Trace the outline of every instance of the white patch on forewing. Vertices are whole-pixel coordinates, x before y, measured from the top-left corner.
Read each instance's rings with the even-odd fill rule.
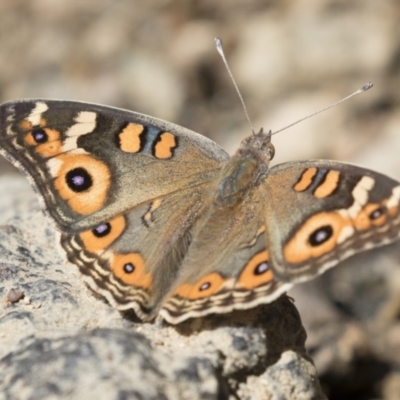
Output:
[[[58,176],[58,173],[63,162],[59,159],[55,157],[56,158],[50,158],[46,163],[51,176],[56,177]]]
[[[40,120],[42,116],[43,113],[48,110],[48,107],[46,103],[42,102],[38,102],[35,104],[35,108],[34,108],[26,119],[33,125],[31,126],[35,126],[40,124]]]
[[[12,114],[9,114],[6,118],[6,131],[7,135],[14,135],[15,133],[12,128],[12,124],[14,121],[16,116],[15,113],[15,107],[14,105],[10,105],[10,109],[12,112]]]
[[[77,123],[70,127],[66,133],[66,138],[63,143],[63,151],[66,152],[78,149],[77,148],[77,141],[80,136],[91,132],[95,129],[96,125],[96,121],[97,115],[95,112],[81,111],[73,120]]]
[[[372,177],[364,176],[360,181],[354,188],[352,192],[352,195],[354,199],[354,203],[347,211],[351,218],[355,219],[361,210],[368,201],[369,197],[368,192],[375,186],[375,181]]]
[[[338,235],[337,243],[340,244],[344,242],[350,237],[354,234],[355,230],[352,226],[346,226],[341,232],[339,236]]]
[[[398,186],[396,186],[392,191],[392,195],[389,199],[386,205],[388,209],[393,208],[391,207],[396,207],[399,205],[400,201],[400,185]]]

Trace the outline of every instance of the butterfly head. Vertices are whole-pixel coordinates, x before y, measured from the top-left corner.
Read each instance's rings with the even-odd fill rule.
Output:
[[[260,160],[268,165],[268,164],[273,158],[275,154],[275,149],[271,141],[271,131],[265,133],[262,127],[259,132],[245,138],[242,142],[237,153],[241,156],[251,155],[250,156]]]

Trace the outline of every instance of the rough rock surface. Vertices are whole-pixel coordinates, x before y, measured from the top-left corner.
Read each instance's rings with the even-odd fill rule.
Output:
[[[68,264],[56,244],[55,232],[39,210],[34,194],[22,177],[13,179],[0,177],[0,193],[7,193],[7,201],[0,203],[0,336],[0,399],[48,399],[52,398],[101,399],[234,399],[323,399],[314,366],[306,354],[304,346],[306,336],[297,311],[291,300],[284,296],[273,304],[252,310],[188,321],[176,327],[169,326],[162,322],[142,324],[120,314],[90,292],[80,280],[75,266]]]

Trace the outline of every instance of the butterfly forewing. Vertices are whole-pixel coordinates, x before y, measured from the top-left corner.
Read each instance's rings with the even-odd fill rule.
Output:
[[[267,222],[268,242],[271,249],[272,265],[278,277],[286,281],[302,281],[312,278],[346,258],[363,250],[384,245],[397,240],[400,235],[400,183],[384,175],[359,167],[331,161],[316,161],[285,163],[272,169],[262,189],[268,199],[266,203],[265,218]]]
[[[27,100],[2,104],[0,108],[0,149],[14,164],[26,173],[44,200],[46,211],[63,231],[74,232],[93,227],[146,201],[170,194],[188,187],[193,187],[212,180],[221,165],[228,157],[225,151],[205,137],[175,125],[140,114],[104,106],[66,101]]]

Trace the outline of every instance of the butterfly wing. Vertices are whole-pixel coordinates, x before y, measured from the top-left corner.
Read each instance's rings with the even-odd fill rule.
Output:
[[[228,158],[227,153],[212,141],[203,136],[180,127],[151,117],[119,109],[86,103],[48,100],[24,100],[2,104],[0,108],[0,152],[20,169],[25,172],[43,201],[47,212],[63,232],[75,233],[92,228],[147,201],[169,195],[182,189],[198,186],[211,180]]]
[[[322,273],[344,259],[363,250],[384,245],[400,238],[400,183],[384,175],[363,168],[336,162],[315,160],[282,164],[271,169],[267,179],[260,189],[265,199],[265,214],[267,236],[271,257],[271,267],[278,278],[284,281],[297,282],[307,280]]]
[[[291,287],[291,283],[283,283],[276,280],[269,266],[269,254],[263,217],[263,203],[258,189],[254,189],[250,194],[247,201],[234,207],[223,208],[211,204],[193,228],[192,241],[184,258],[177,278],[164,300],[160,315],[170,323],[179,323],[188,318],[203,316],[212,313],[224,313],[237,309],[246,309],[251,308],[259,304],[271,302]]]
[[[61,244],[64,248],[70,261],[78,266],[86,283],[96,292],[100,294],[119,310],[133,309],[142,320],[152,319],[158,310],[161,300],[176,278],[178,269],[190,243],[192,226],[203,210],[203,197],[206,189],[200,185],[177,192],[165,197],[156,199],[138,206],[130,211],[103,222],[94,228],[73,235],[61,234]]]
[[[265,182],[251,192],[245,202],[232,208],[210,207],[210,211],[200,219],[193,233],[193,241],[189,248],[176,282],[166,297],[160,314],[169,322],[178,323],[190,317],[250,308],[262,303],[269,303],[291,287],[293,283],[310,279],[344,259],[360,251],[395,241],[400,237],[400,184],[384,175],[358,167],[330,161],[308,161],[282,164],[272,168]]]

